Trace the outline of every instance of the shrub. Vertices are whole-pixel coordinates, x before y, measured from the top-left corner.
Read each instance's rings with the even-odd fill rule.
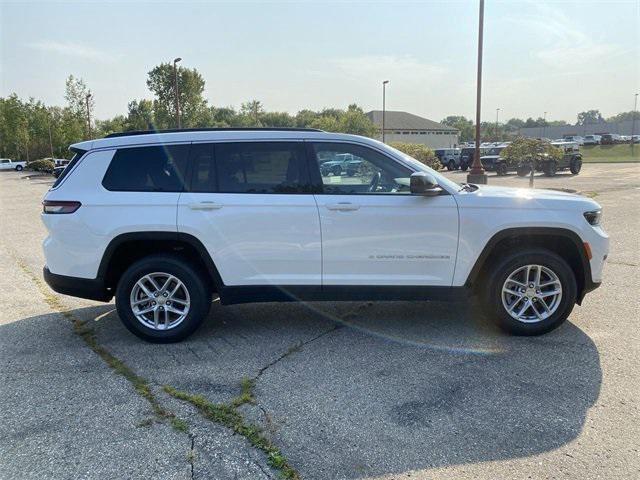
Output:
[[[54,170],[55,165],[53,161],[48,159],[41,159],[30,162],[28,165],[28,168],[34,171],[46,172],[50,172]]]
[[[430,148],[422,144],[418,144],[398,142],[393,142],[388,145],[412,157],[422,163],[435,170],[441,169],[441,163]]]
[[[516,167],[521,164],[540,160],[546,157],[558,161],[562,159],[563,155],[563,151],[559,148],[552,145],[547,141],[531,138],[519,137],[510,144],[501,152],[500,157],[505,160],[510,167]]]

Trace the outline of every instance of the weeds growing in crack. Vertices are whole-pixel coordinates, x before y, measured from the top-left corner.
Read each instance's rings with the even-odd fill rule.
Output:
[[[40,291],[49,307],[59,313],[71,322],[74,333],[80,337],[91,350],[95,353],[117,374],[125,378],[134,388],[137,393],[149,402],[156,418],[161,421],[168,420],[175,431],[188,432],[188,425],[169,411],[162,407],[153,393],[148,381],[138,375],[128,366],[124,362],[113,355],[105,348],[98,343],[93,329],[87,322],[80,319],[67,310],[60,300],[45,287],[40,279],[34,275],[24,263],[14,255],[12,255],[20,269],[30,278]],[[136,426],[148,426],[152,423],[146,424],[147,420],[143,420]]]
[[[180,391],[166,384],[163,389],[166,393],[178,399],[189,403],[196,407],[203,416],[209,420],[220,424],[245,437],[253,447],[260,449],[267,455],[267,462],[273,468],[279,471],[283,478],[289,480],[296,480],[300,478],[298,473],[288,462],[281,452],[263,433],[262,429],[255,425],[247,423],[244,418],[237,410],[241,405],[255,403],[253,392],[254,381],[250,379],[243,379],[242,384],[242,390],[240,395],[232,400],[229,404],[214,404],[201,395],[195,395]]]

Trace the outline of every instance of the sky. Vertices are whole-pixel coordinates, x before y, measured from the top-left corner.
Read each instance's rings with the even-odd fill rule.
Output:
[[[94,94],[97,119],[126,113],[129,100],[152,97],[146,86],[147,72],[160,63],[183,57],[181,65],[199,70],[206,82],[205,95],[211,105],[239,107],[242,102],[258,98],[267,109],[294,113],[302,109],[343,108],[355,102],[366,110],[382,108],[382,81],[387,79],[387,109],[407,111],[438,121],[450,114],[475,118],[478,17],[478,0],[442,1],[374,1],[152,2],[122,1],[10,2],[0,0],[0,97],[15,92],[21,97],[34,97],[48,104],[64,105],[64,81],[69,74],[83,78]],[[598,108],[605,117],[633,109],[634,94],[640,92],[640,1],[485,1],[485,26],[482,103],[483,120],[495,121],[496,109],[500,108],[500,119],[540,117],[547,111],[547,119],[574,122],[579,111]]]

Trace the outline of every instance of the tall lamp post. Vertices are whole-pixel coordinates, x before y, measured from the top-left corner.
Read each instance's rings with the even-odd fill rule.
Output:
[[[475,136],[475,147],[474,158],[471,170],[467,176],[467,182],[472,183],[487,184],[487,176],[480,161],[480,133],[481,99],[482,60],[483,38],[484,1],[480,0],[479,11],[479,25],[478,48],[477,79],[476,115]]]
[[[546,136],[546,125],[547,127],[546,117],[548,112],[545,111],[544,113],[543,120],[543,131],[542,138],[544,139]]]
[[[90,106],[89,102],[92,96],[90,92],[86,94],[85,101],[86,107],[87,127],[87,137],[90,138],[91,136],[91,127],[90,110]]]
[[[174,75],[174,84],[175,102],[176,118],[177,128],[180,129],[181,127],[181,120],[179,98],[178,75],[177,67],[177,63],[183,60],[179,57],[174,59],[173,63]]]
[[[498,124],[499,125],[498,119],[500,108],[497,108],[496,111],[496,117],[495,132],[496,142],[500,141],[499,140]]]
[[[382,106],[382,142],[385,143],[385,128],[386,106],[386,86],[389,82],[389,80],[386,80],[382,82],[383,91]]]
[[[634,96],[634,107],[632,115],[632,119],[631,140],[631,147],[632,155],[633,157],[634,147],[634,142],[635,128],[637,113],[637,108],[638,94],[637,92]]]

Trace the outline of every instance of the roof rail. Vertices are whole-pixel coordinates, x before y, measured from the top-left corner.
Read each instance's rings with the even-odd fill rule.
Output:
[[[322,130],[311,128],[278,127],[217,127],[215,128],[197,128],[175,129],[142,130],[112,133],[105,136],[104,138],[108,138],[154,134],[170,133],[193,132],[222,131],[298,131],[321,132]]]

